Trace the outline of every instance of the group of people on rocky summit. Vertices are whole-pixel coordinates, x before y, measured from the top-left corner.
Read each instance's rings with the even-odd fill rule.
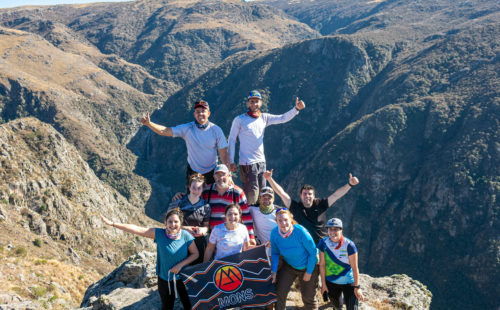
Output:
[[[284,114],[276,115],[261,112],[262,95],[256,90],[249,92],[247,100],[248,111],[233,120],[228,141],[219,127],[209,121],[210,107],[206,101],[194,102],[194,121],[173,127],[167,127],[151,122],[148,113],[140,122],[159,135],[184,138],[188,154],[186,174],[187,193],[175,196],[164,217],[165,228],[148,228],[113,222],[101,216],[105,223],[119,229],[142,236],[154,239],[157,245],[157,261],[158,289],[162,303],[162,309],[173,309],[175,299],[178,295],[185,309],[191,309],[187,292],[182,281],[175,281],[181,269],[187,265],[210,261],[241,252],[259,245],[265,245],[271,260],[272,279],[276,286],[278,301],[265,309],[285,309],[287,296],[294,281],[298,278],[303,302],[306,309],[318,309],[317,290],[320,282],[323,295],[327,294],[334,308],[339,310],[344,302],[348,310],[357,309],[358,303],[363,297],[359,283],[358,255],[356,245],[342,234],[343,224],[339,218],[326,219],[326,210],[360,181],[349,173],[348,183],[338,189],[327,198],[317,200],[313,185],[304,185],[300,192],[300,201],[293,200],[273,178],[273,170],[267,170],[263,142],[265,128],[270,125],[284,123],[293,119],[306,105],[297,97],[294,108]],[[243,189],[234,184],[231,173],[237,170],[234,159],[237,138],[239,141],[239,172]],[[285,207],[274,206],[275,192],[281,199]],[[217,151],[223,163],[218,164]]]

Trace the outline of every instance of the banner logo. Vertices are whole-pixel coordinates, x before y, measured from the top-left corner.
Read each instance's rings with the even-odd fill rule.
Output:
[[[219,289],[225,292],[231,292],[236,290],[240,288],[243,282],[243,277],[242,273],[238,267],[231,265],[223,266],[218,269],[215,273],[214,278],[214,282]]]
[[[180,273],[184,278],[183,282],[186,288],[191,304],[191,310],[219,310],[237,307],[242,309],[268,306],[277,301],[277,296],[275,288],[272,282],[272,276],[268,259],[266,253],[265,247],[259,245],[258,247],[239,253],[197,265],[184,267]]]

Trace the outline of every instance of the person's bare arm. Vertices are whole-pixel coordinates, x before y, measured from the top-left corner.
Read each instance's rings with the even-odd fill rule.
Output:
[[[265,171],[263,175],[264,177],[269,183],[278,196],[280,197],[286,207],[289,208],[291,204],[291,198],[276,181],[272,178],[273,170],[272,168],[270,171]]]
[[[118,229],[131,233],[141,236],[153,239],[155,238],[155,228],[150,228],[142,227],[132,224],[128,224],[116,223],[111,221],[104,217],[105,216],[100,215],[100,216],[104,223]]]
[[[349,255],[349,263],[351,266],[353,273],[354,282],[353,286],[359,286],[359,278],[358,257],[358,253],[353,253],[355,254]],[[355,294],[358,299],[358,300],[363,301],[364,297],[362,293],[361,288],[355,288],[354,291]]]
[[[324,252],[320,251],[319,254],[319,265],[321,281],[322,286],[321,289],[321,294],[325,293],[323,292],[328,292],[328,289],[326,285],[326,265],[325,256]]]
[[[141,118],[140,122],[144,125],[148,127],[154,132],[160,135],[165,136],[172,137],[173,133],[171,127],[168,127],[151,122],[149,113],[147,113],[145,117]]]
[[[235,118],[232,123],[232,124],[228,138],[228,160],[229,164],[228,169],[229,167],[230,171],[235,172],[236,170],[236,165],[234,161],[235,155],[236,142],[239,132],[240,128],[240,122],[239,118]]]
[[[204,258],[203,262],[209,262],[212,258],[215,248],[216,245],[214,243],[208,242],[208,244],[205,250]]]
[[[336,201],[345,195],[351,188],[351,187],[355,186],[360,183],[357,177],[353,177],[351,173],[350,172],[349,177],[348,184],[345,185],[336,190],[335,192],[328,197],[328,205],[329,207],[333,205]]]
[[[228,148],[227,147],[218,150],[221,161],[221,162],[229,168],[230,168],[230,164]]]
[[[199,252],[194,241],[193,241],[188,248],[188,250],[189,254],[187,258],[178,263],[169,270],[175,274],[178,274],[183,267],[187,265],[196,260],[199,256]]]

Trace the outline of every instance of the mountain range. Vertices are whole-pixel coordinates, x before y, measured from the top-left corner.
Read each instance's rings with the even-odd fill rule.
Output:
[[[427,285],[433,294],[432,309],[498,309],[499,288],[490,284],[499,281],[500,233],[497,196],[500,188],[499,8],[495,1],[391,1],[292,1],[274,0],[250,1],[141,1],[41,7],[24,7],[0,10],[0,116],[5,128],[25,117],[33,117],[42,122],[34,127],[52,126],[77,152],[100,181],[135,208],[158,220],[174,192],[183,191],[186,152],[183,140],[160,137],[138,124],[138,118],[149,110],[154,121],[171,127],[192,120],[192,103],[201,97],[210,103],[213,121],[228,135],[232,119],[245,111],[245,94],[255,88],[264,95],[264,110],[278,115],[292,108],[296,96],[306,101],[306,109],[288,124],[269,127],[264,140],[268,167],[274,169],[275,178],[295,199],[304,182],[315,185],[318,197],[326,196],[345,183],[350,172],[358,176],[362,183],[334,205],[327,215],[341,217],[346,224],[345,233],[359,245],[361,271],[377,276],[403,272]],[[5,187],[0,193],[7,206],[19,206],[15,199],[10,203],[11,188]],[[45,217],[35,205],[26,207],[46,221],[58,214]],[[31,200],[27,189],[17,194]]]

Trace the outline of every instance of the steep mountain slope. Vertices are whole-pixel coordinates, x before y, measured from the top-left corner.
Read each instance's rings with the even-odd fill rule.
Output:
[[[480,20],[484,22],[494,22],[499,20],[500,12],[500,6],[496,1],[480,0],[421,0],[417,1],[407,0],[375,0],[371,1],[357,0],[315,0],[311,1],[305,0],[290,1],[286,0],[263,0],[259,2],[280,8],[324,35],[339,33],[347,34],[364,33],[368,34],[372,37],[383,37],[390,40],[409,40],[420,39],[433,33],[449,31],[451,29],[461,29],[473,26]],[[470,23],[472,19],[476,23]]]
[[[132,201],[138,202],[143,201],[148,194],[148,185],[144,180],[131,173],[131,168],[134,164],[134,156],[124,147],[139,125],[136,120],[139,114],[157,104],[165,96],[159,95],[148,95],[125,83],[97,66],[92,60],[105,60],[100,53],[94,53],[95,58],[63,51],[37,35],[27,32],[11,29],[2,28],[0,35],[2,42],[0,50],[3,56],[0,62],[0,116],[5,121],[25,116],[34,116],[58,129],[71,143],[75,144],[83,156],[91,165],[96,173],[118,189]],[[134,66],[125,64],[122,70],[126,71]],[[137,77],[145,77],[145,73],[141,73]],[[79,46],[72,45],[76,50]]]
[[[183,190],[186,153],[183,140],[162,138],[145,129],[138,131],[137,117],[145,111],[163,106],[152,118],[158,123],[173,125],[192,120],[191,103],[201,97],[211,102],[213,120],[228,134],[232,118],[245,111],[245,94],[251,89],[258,89],[265,95],[265,110],[279,114],[291,108],[296,95],[305,100],[307,108],[289,123],[268,128],[265,143],[269,169],[274,167],[277,180],[295,197],[302,183],[313,183],[322,197],[344,184],[349,171],[361,177],[362,184],[337,203],[330,215],[342,216],[346,223],[346,233],[360,245],[361,271],[376,275],[407,273],[428,285],[435,295],[432,306],[437,309],[498,309],[498,292],[500,248],[497,193],[499,189],[499,46],[499,3],[492,1],[292,1],[283,8],[301,21],[294,20],[281,11],[257,4],[232,1],[144,1],[0,10],[0,81],[0,123],[30,115],[53,125],[78,151],[99,178],[109,183],[137,207],[147,200],[146,212],[157,219],[173,192]],[[18,166],[29,169],[19,173],[11,187],[10,179],[1,185],[5,230],[27,247],[35,237],[32,231],[51,233],[51,224],[43,223],[43,195],[30,196],[32,185],[21,191],[26,198],[15,200],[16,179],[36,179],[32,172],[52,149],[37,142],[44,130],[31,129],[23,133],[42,153],[24,158]],[[66,247],[51,253],[51,257],[73,257]],[[338,36],[312,39],[319,34],[310,28]],[[22,204],[31,210],[21,211],[9,207]],[[16,261],[15,249],[4,256]],[[99,181],[84,176],[85,184]],[[14,146],[1,140],[4,150]],[[180,86],[188,85],[168,99]],[[52,249],[53,237],[46,239]],[[11,265],[2,264],[2,273]],[[280,7],[285,1],[272,1]],[[41,252],[31,244],[29,250]],[[81,246],[75,239],[71,246]],[[124,147],[127,143],[135,155]]]
[[[23,116],[34,116],[53,125],[74,143],[99,177],[112,185],[136,205],[142,205],[149,195],[149,185],[133,173],[135,158],[124,146],[137,129],[139,116],[158,107],[174,92],[179,89],[178,83],[184,83],[195,78],[230,55],[248,49],[274,48],[290,42],[316,36],[316,32],[273,8],[234,1],[159,1],[104,3],[75,6],[29,7],[0,10],[1,24],[10,28],[1,28],[3,58],[0,62],[0,122]],[[143,65],[129,63],[124,58]],[[167,81],[154,76],[165,77]]]
[[[204,98],[211,103],[213,121],[221,126],[227,135],[233,117],[245,111],[244,98],[247,91],[254,88],[262,91],[265,97],[265,109],[275,113],[286,112],[293,104],[293,97],[298,96],[305,100],[307,108],[288,124],[271,127],[266,131],[265,146],[269,168],[275,168],[276,179],[295,197],[304,182],[316,185],[319,196],[328,195],[344,183],[350,171],[360,176],[362,185],[340,201],[330,213],[346,219],[346,233],[360,243],[362,270],[380,275],[396,272],[405,272],[429,285],[434,294],[433,307],[440,309],[452,307],[472,309],[497,307],[498,289],[488,285],[498,281],[499,234],[497,193],[500,172],[499,141],[500,127],[498,63],[499,48],[498,44],[499,24],[461,31],[453,35],[428,37],[419,52],[412,52],[403,45],[379,44],[370,41],[343,36],[322,38],[289,45],[283,48],[254,54],[254,59],[234,57],[169,98],[164,108],[154,114],[155,120],[168,126],[190,120],[189,107],[194,98]],[[186,157],[182,140],[166,139],[142,130],[130,145],[139,156],[141,164],[150,164],[147,170],[137,170],[152,180],[154,190],[147,207],[149,214],[156,215],[164,206],[159,198],[181,189]],[[175,111],[168,108],[172,102],[181,103],[184,109]]]
[[[0,222],[0,284],[0,303],[4,303],[6,295],[26,306],[30,299],[33,303],[32,308],[52,307],[71,308],[78,305],[88,285],[103,276],[126,257],[142,249],[154,249],[150,241],[106,227],[99,217],[101,213],[115,221],[136,223],[145,226],[158,225],[145,217],[141,208],[134,207],[122,196],[109,186],[101,182],[82,158],[76,148],[67,142],[62,135],[49,125],[32,118],[22,118],[0,126]]]
[[[190,0],[186,1],[143,0],[120,3],[104,3],[75,6],[62,6],[1,10],[0,14],[3,26],[21,28],[27,22],[40,22],[49,21],[63,23],[93,44],[106,54],[115,54],[131,62],[141,65],[155,76],[177,84],[183,85],[197,77],[229,56],[240,51],[249,50],[275,48],[287,43],[314,37],[319,35],[306,25],[295,20],[275,8],[237,1],[206,1]]]
[[[391,272],[404,272],[428,284],[435,297],[432,304],[439,309],[453,307],[465,309],[492,309],[498,307],[498,288],[488,285],[500,279],[498,258],[500,254],[499,204],[496,200],[500,182],[500,114],[498,64],[499,45],[495,38],[499,35],[500,27],[496,25],[457,34],[449,38],[436,40],[432,46],[383,74],[364,89],[352,104],[364,104],[358,121],[337,134],[318,151],[287,176],[285,183],[292,192],[297,192],[304,182],[316,184],[319,192],[327,193],[343,182],[335,180],[351,170],[364,179],[363,186],[356,189],[356,195],[349,196],[338,204],[340,210],[331,214],[340,215],[349,222],[353,236],[367,253],[360,263],[376,275]]]

